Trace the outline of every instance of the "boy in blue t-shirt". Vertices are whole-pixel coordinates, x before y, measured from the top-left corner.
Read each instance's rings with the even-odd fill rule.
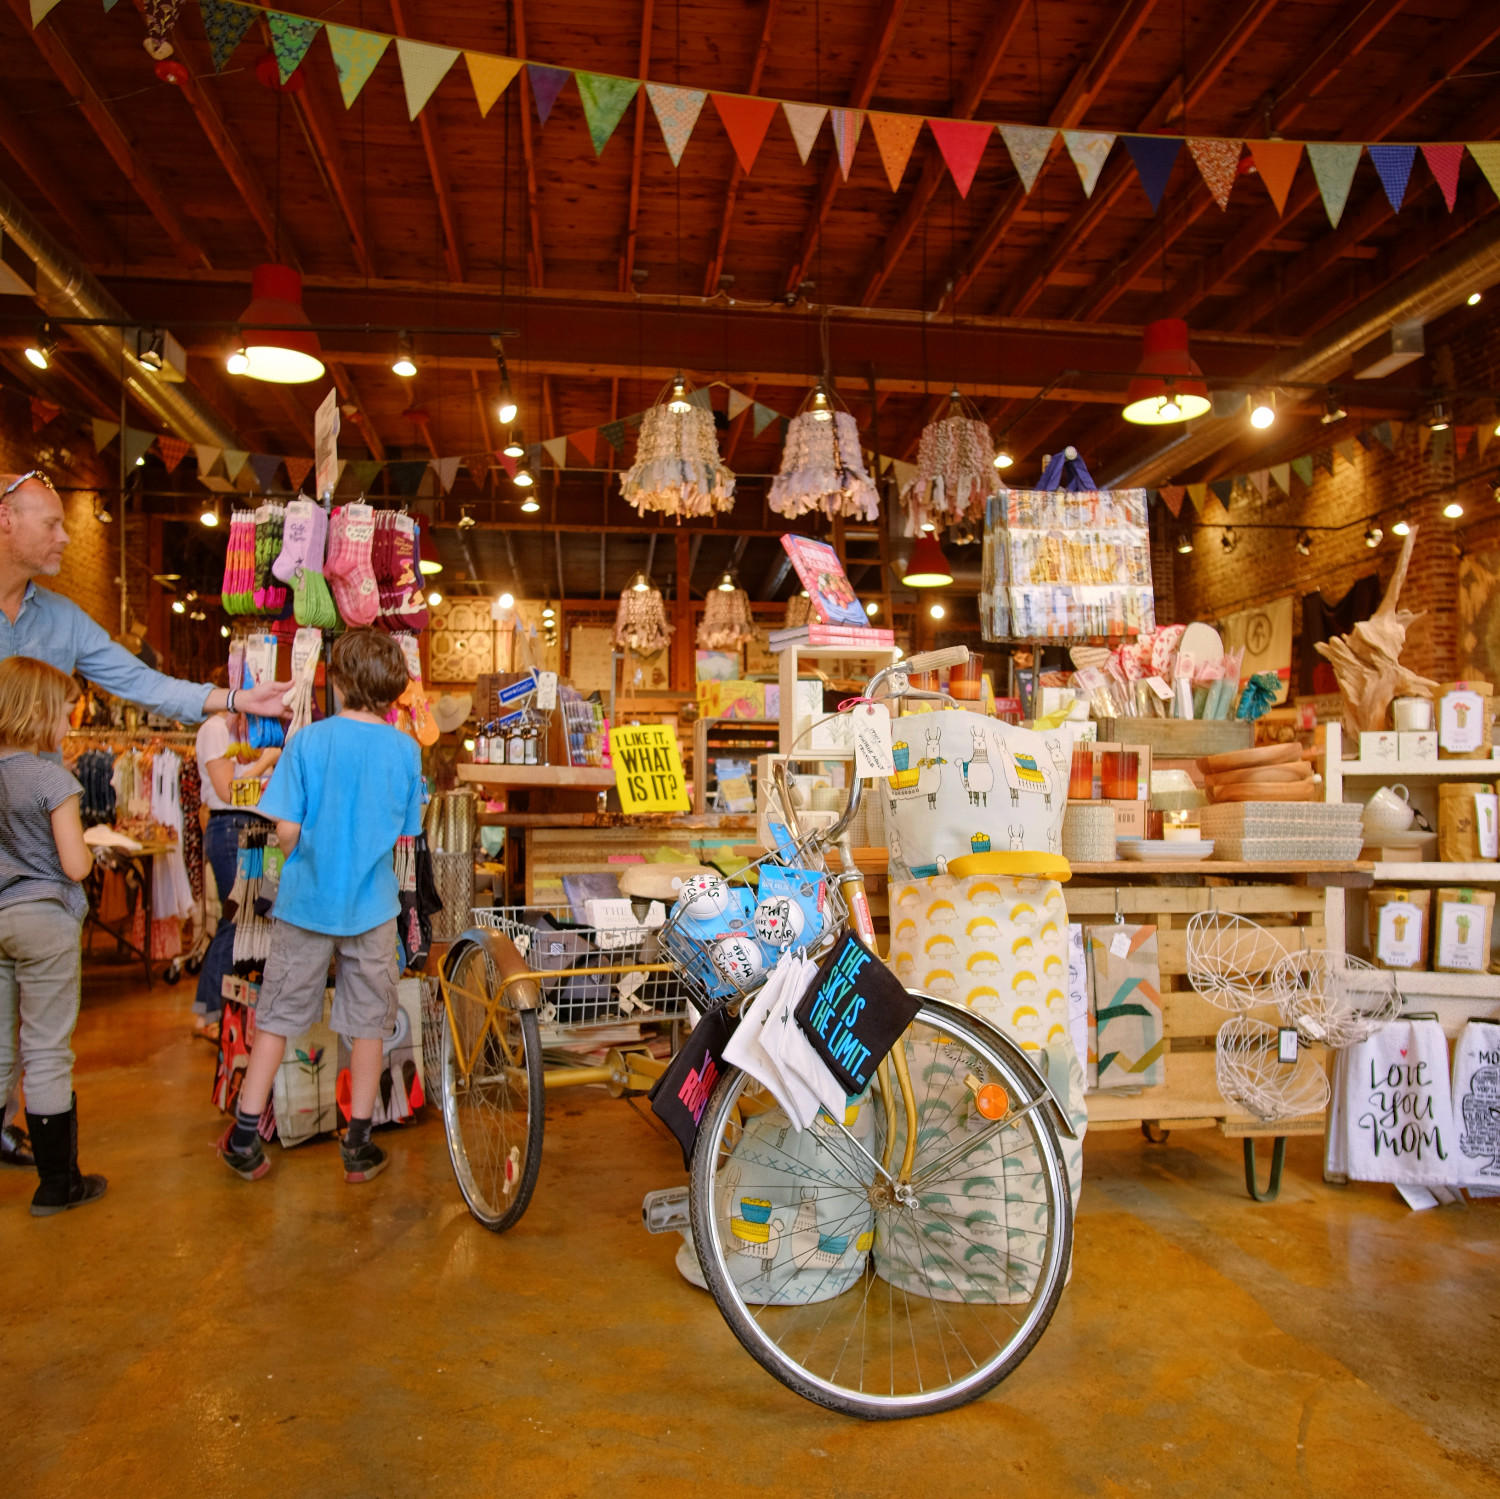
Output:
[[[226,1166],[249,1181],[269,1171],[257,1129],[288,1039],[320,1020],[329,961],[338,954],[330,1027],[352,1043],[350,1121],[341,1147],[346,1182],[367,1182],[384,1168],[387,1156],[369,1137],[385,1039],[392,1033],[397,1014],[399,892],[392,859],[397,839],[422,830],[423,792],[418,745],[386,722],[384,715],[409,682],[403,651],[388,634],[358,628],[340,637],[333,649],[329,674],[342,709],[338,715],[301,729],[284,752],[257,810],[276,822],[279,844],[287,855],[274,904],[271,948],[256,1009],[257,1033],[238,1102],[237,1116],[216,1147]]]

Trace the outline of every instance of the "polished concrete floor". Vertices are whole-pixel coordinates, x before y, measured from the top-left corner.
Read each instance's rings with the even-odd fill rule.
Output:
[[[0,1474],[14,1496],[677,1495],[767,1491],[832,1499],[906,1495],[1491,1495],[1500,1494],[1500,1202],[1412,1214],[1387,1187],[1326,1188],[1316,1142],[1293,1141],[1281,1201],[1258,1207],[1244,1195],[1238,1146],[1199,1132],[1153,1147],[1131,1133],[1090,1139],[1074,1280],[1047,1335],[1019,1373],[984,1401],[929,1420],[869,1427],[801,1403],[744,1356],[707,1299],[674,1273],[675,1236],[649,1238],[639,1224],[642,1192],[682,1180],[679,1154],[646,1117],[594,1090],[553,1099],[540,1186],[527,1218],[497,1239],[468,1218],[451,1176],[437,1118],[385,1135],[394,1165],[372,1185],[345,1187],[332,1143],[274,1152],[272,1174],[247,1186],[215,1162],[210,1047],[188,1037],[189,988],[143,990],[138,971],[91,967],[77,1043],[84,1166],[111,1177],[101,1204],[44,1221],[25,1214],[32,1183],[22,1172],[1,1172]]]

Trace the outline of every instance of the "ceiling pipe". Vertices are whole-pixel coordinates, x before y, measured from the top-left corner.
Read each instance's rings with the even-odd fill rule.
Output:
[[[128,321],[129,314],[85,267],[56,242],[6,184],[0,181],[0,229],[35,263],[37,272],[36,300],[43,314],[54,318],[79,317]],[[181,383],[157,380],[141,372],[125,351],[126,332],[122,328],[70,324],[69,336],[90,354],[111,377],[122,380],[133,397],[175,435],[191,442],[234,448],[240,447],[237,436],[191,388]]]
[[[1462,304],[1474,289],[1500,281],[1500,215],[1392,283],[1370,301],[1337,320],[1302,347],[1279,356],[1235,384],[1272,387],[1280,383],[1323,383],[1344,375],[1356,353],[1397,323],[1412,321],[1426,323]],[[1210,456],[1246,432],[1243,419],[1205,416],[1174,438],[1139,452],[1100,478],[1101,488],[1114,489],[1164,483]]]

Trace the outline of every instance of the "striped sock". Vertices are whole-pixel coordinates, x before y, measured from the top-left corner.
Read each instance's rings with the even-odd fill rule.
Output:
[[[258,1128],[262,1110],[247,1113],[242,1106],[237,1108],[234,1126],[230,1136],[229,1148],[236,1153],[244,1153],[251,1148],[258,1136]]]

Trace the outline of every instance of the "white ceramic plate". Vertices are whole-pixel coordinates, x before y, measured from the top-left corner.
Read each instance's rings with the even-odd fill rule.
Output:
[[[1165,840],[1148,840],[1135,837],[1121,837],[1116,840],[1117,853],[1127,859],[1140,862],[1197,861],[1210,858],[1215,846],[1212,840],[1187,841]]]
[[[1438,838],[1437,833],[1418,830],[1408,830],[1403,832],[1380,835],[1372,835],[1367,830],[1363,832],[1364,843],[1368,846],[1383,848],[1415,850],[1425,848]]]

